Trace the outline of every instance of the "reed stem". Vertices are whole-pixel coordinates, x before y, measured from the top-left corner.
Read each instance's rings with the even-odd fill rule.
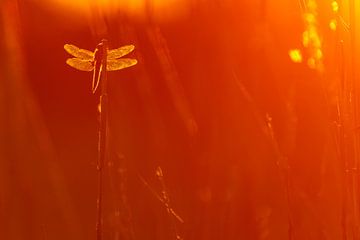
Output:
[[[97,207],[97,213],[96,232],[97,240],[102,240],[103,230],[103,220],[102,222],[103,216],[102,208],[103,194],[103,168],[106,157],[107,133],[107,113],[108,115],[107,108],[108,101],[107,90],[107,51],[108,47],[106,41],[102,41],[103,45],[102,57],[101,61],[102,61],[100,69],[101,87],[100,103],[99,116],[100,117],[99,124],[98,152],[98,161],[97,165],[98,175],[98,184]]]

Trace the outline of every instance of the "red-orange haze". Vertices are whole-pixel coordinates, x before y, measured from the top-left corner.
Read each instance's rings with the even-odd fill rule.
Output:
[[[132,1],[124,0],[79,0],[75,1],[71,0],[31,0],[35,1],[51,10],[56,12],[61,15],[70,13],[69,11],[77,15],[93,16],[97,12],[101,12],[107,15],[114,15],[125,14],[133,17],[139,20],[146,20],[150,10],[151,16],[161,21],[167,21],[177,19],[185,16],[190,12],[191,1],[185,0],[130,0]]]
[[[100,90],[91,94],[92,72],[78,71],[65,63],[70,56],[64,49],[64,44],[72,44],[92,52],[103,38],[107,38],[110,50],[133,43],[135,49],[124,57],[138,60],[136,65],[117,71],[108,71],[108,116],[106,154],[104,169],[102,210],[103,240],[291,240],[360,240],[360,187],[359,183],[360,143],[360,61],[360,2],[355,0],[282,0],[277,1],[255,0],[136,0],[132,1],[38,0],[1,0],[0,8],[0,239],[19,240],[96,240],[98,180],[97,176],[99,109]],[[96,66],[90,56],[80,68],[90,69]]]

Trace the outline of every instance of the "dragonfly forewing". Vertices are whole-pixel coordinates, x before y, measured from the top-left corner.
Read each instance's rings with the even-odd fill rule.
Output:
[[[119,70],[130,67],[137,64],[137,60],[136,59],[126,58],[122,58],[120,59],[112,59],[114,60],[108,59],[107,62],[107,71],[114,71]]]
[[[66,44],[65,43],[64,48],[67,52],[75,57],[85,60],[93,60],[94,56],[94,53],[90,51],[85,49],[81,49],[75,46],[75,45],[70,44]]]
[[[110,60],[114,59],[119,58],[126,55],[134,50],[135,46],[133,45],[127,45],[116,49],[108,50],[107,57],[108,60]]]
[[[67,59],[66,63],[72,67],[79,70],[84,71],[92,71],[94,69],[94,65],[93,65],[92,61],[79,59],[80,58],[70,58],[68,59]]]

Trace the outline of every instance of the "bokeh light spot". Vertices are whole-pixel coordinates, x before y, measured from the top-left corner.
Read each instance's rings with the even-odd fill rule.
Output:
[[[333,31],[336,31],[337,27],[337,23],[336,19],[332,19],[329,24],[329,28]]]
[[[302,54],[300,50],[298,49],[293,49],[289,51],[289,55],[291,60],[296,63],[301,63],[302,61]]]
[[[339,6],[337,1],[333,1],[331,5],[332,7],[332,11],[336,13],[339,11]]]

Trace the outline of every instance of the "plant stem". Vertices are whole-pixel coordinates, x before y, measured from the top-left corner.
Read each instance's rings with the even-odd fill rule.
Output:
[[[102,218],[103,213],[102,211],[103,189],[103,168],[106,156],[106,149],[107,141],[106,143],[107,135],[107,104],[108,100],[107,91],[107,49],[108,49],[106,41],[102,41],[103,45],[102,57],[101,61],[102,61],[100,68],[101,80],[101,88],[100,105],[99,114],[100,118],[99,125],[98,153],[98,161],[97,165],[98,175],[98,185],[97,208],[97,213],[96,232],[97,240],[102,240],[103,225]]]

